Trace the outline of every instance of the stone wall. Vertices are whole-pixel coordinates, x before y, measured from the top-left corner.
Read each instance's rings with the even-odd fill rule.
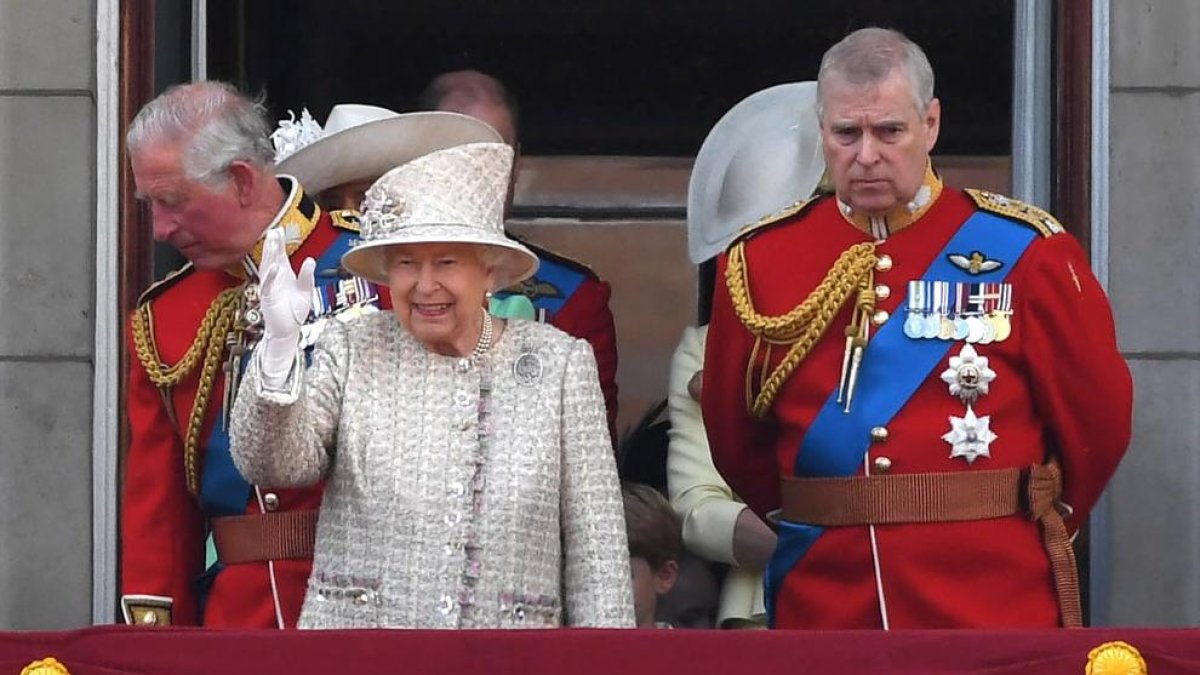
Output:
[[[1108,603],[1098,608],[1111,625],[1200,625],[1200,288],[1195,265],[1200,253],[1200,41],[1200,3],[1171,0],[1111,0],[1110,163],[1110,289],[1122,349],[1128,357],[1135,382],[1134,438],[1130,451],[1110,489]]]
[[[0,629],[60,629],[91,623],[92,531],[91,444],[95,268],[95,0],[0,0]]]

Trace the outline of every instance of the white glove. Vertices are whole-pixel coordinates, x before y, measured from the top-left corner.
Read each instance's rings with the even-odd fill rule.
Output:
[[[285,234],[280,228],[272,228],[266,234],[259,271],[260,285],[260,304],[264,325],[264,335],[260,345],[262,374],[272,384],[279,384],[287,377],[297,356],[302,326],[312,309],[316,260],[310,257],[304,260],[298,276],[292,269],[286,253]]]

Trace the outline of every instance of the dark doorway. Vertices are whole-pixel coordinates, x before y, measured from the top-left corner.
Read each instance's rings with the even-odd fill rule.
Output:
[[[252,91],[266,91],[273,114],[281,118],[306,106],[320,122],[336,102],[372,103],[400,111],[414,110],[418,93],[434,75],[450,70],[475,67],[504,81],[520,102],[522,149],[528,155],[691,156],[721,114],[746,95],[770,85],[814,78],[822,51],[850,30],[873,24],[899,28],[927,50],[938,77],[937,92],[947,113],[937,151],[947,155],[1006,155],[1010,153],[1014,8],[1012,1],[972,0],[952,3],[932,0],[821,0],[799,3],[789,0],[660,0],[587,0],[565,3],[554,0],[418,0],[385,4],[374,0],[209,0],[209,77],[231,80]]]

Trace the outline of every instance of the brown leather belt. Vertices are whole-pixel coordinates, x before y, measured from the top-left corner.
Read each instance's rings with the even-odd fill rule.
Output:
[[[1062,485],[1060,468],[1054,462],[1020,469],[922,474],[905,474],[827,478],[781,477],[781,517],[790,521],[827,527],[966,521],[1005,517],[1023,513],[1040,523],[1054,578],[1063,627],[1077,627],[1082,625],[1078,577],[1074,555],[1064,521],[1057,508]]]
[[[235,564],[282,559],[310,559],[313,555],[318,511],[314,510],[280,512],[215,518],[211,519],[211,527],[218,558],[223,564]]]

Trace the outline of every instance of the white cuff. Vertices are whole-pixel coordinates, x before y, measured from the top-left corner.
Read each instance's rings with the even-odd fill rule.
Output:
[[[745,504],[730,500],[710,499],[697,506],[685,517],[682,530],[683,541],[688,550],[707,560],[736,565],[733,548],[734,533],[738,517],[743,510],[747,508]]]
[[[304,353],[297,346],[293,346],[289,355],[285,357],[281,354],[268,354],[266,340],[254,353],[253,358],[257,363],[252,365],[259,369],[258,392],[260,396],[265,393],[283,395],[293,401],[299,394],[300,382],[302,378]]]
[[[281,387],[293,369],[300,353],[299,346],[299,334],[291,336],[274,338],[266,335],[255,350],[259,357],[262,377],[265,385],[271,388]]]

